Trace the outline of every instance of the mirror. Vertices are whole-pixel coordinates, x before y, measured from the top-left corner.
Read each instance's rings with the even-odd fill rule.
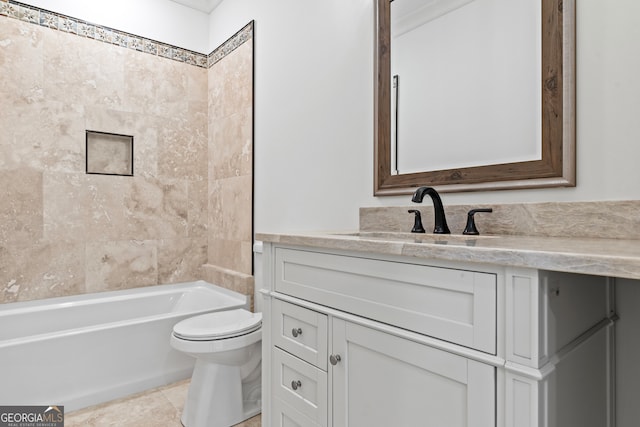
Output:
[[[418,186],[429,185],[443,192],[567,186],[575,186],[575,61],[574,56],[575,0],[519,0],[422,0],[378,0],[377,5],[375,120],[374,196],[408,194]],[[510,31],[518,31],[517,35],[505,37]],[[496,8],[512,4],[520,6]]]

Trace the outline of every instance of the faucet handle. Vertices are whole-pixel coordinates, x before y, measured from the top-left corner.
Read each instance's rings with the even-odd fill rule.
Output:
[[[492,208],[479,208],[477,209],[473,209],[468,212],[467,217],[467,222],[464,230],[462,235],[479,235],[479,232],[475,224],[474,215],[479,212],[492,212]]]
[[[421,219],[421,215],[420,211],[413,209],[409,210],[408,209],[408,213],[414,213],[415,215],[414,225],[411,231],[413,233],[425,233],[425,230],[422,224]]]

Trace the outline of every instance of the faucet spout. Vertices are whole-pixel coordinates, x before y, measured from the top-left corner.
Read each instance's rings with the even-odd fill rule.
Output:
[[[415,192],[412,198],[412,202],[417,203],[422,203],[424,196],[428,195],[431,197],[434,208],[435,224],[433,234],[451,234],[447,224],[443,205],[440,197],[437,191],[431,187],[420,187]]]

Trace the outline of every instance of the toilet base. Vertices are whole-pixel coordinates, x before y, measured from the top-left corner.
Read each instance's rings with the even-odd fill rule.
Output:
[[[261,412],[261,366],[258,344],[258,351],[249,363],[238,366],[211,363],[205,359],[197,359],[181,420],[182,424],[186,427],[230,427],[256,415]]]

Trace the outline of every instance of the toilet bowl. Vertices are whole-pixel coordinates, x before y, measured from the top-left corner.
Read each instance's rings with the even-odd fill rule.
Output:
[[[254,313],[241,309],[236,309],[197,316],[181,321],[174,326],[170,341],[171,346],[175,349],[197,358],[181,420],[182,424],[187,427],[228,427],[241,422],[261,412],[261,313]]]

